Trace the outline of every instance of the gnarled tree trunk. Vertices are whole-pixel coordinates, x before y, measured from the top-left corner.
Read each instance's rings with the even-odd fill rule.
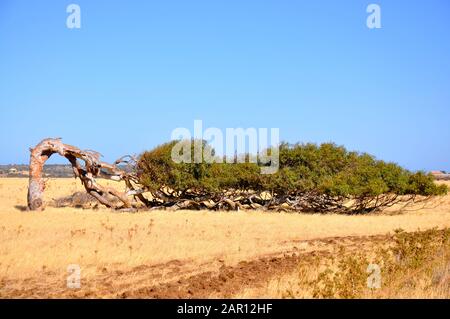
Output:
[[[76,147],[62,143],[61,139],[50,139],[42,140],[35,148],[30,149],[31,153],[30,160],[30,170],[28,196],[28,208],[31,210],[42,210],[44,206],[43,196],[45,185],[42,175],[44,164],[55,153],[68,159],[72,166],[75,177],[81,180],[87,192],[94,197],[105,206],[113,208],[129,208],[136,207],[138,199],[146,204],[145,199],[142,195],[142,191],[134,188],[133,183],[137,183],[137,178],[134,172],[127,173],[116,166],[121,163],[127,163],[124,157],[117,161],[113,165],[99,161],[100,154],[96,152],[88,150],[81,150]],[[95,178],[100,176],[119,181],[124,180],[129,191],[125,192],[120,192],[111,187],[106,187],[101,185],[96,182]],[[84,161],[84,166],[80,165],[80,161]],[[128,195],[133,195],[134,199],[130,199]]]

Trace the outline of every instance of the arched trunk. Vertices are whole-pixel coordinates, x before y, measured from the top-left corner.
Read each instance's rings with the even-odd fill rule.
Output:
[[[108,207],[117,208],[131,208],[136,206],[137,202],[128,198],[127,194],[132,193],[136,198],[140,198],[140,191],[134,189],[131,182],[137,181],[136,176],[132,173],[128,173],[118,169],[116,165],[123,160],[118,161],[113,165],[99,161],[100,154],[93,151],[83,151],[73,146],[62,143],[60,139],[45,139],[38,144],[35,148],[30,149],[30,170],[28,196],[28,208],[31,210],[42,210],[44,207],[44,201],[43,196],[45,188],[45,184],[42,175],[44,164],[52,155],[56,153],[68,159],[72,166],[75,177],[81,180],[87,192],[97,199],[99,202]],[[128,192],[124,193],[118,191],[111,187],[106,187],[98,184],[94,178],[101,176],[118,181],[124,180],[128,188]],[[79,160],[84,161],[84,168],[79,164]]]

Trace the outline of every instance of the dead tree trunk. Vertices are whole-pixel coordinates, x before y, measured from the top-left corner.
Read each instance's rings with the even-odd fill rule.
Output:
[[[31,153],[30,160],[30,170],[28,196],[28,208],[31,210],[42,210],[44,206],[43,196],[45,185],[42,175],[43,168],[46,161],[55,153],[68,159],[72,166],[75,177],[80,179],[88,193],[94,197],[105,206],[113,208],[131,208],[137,206],[137,201],[140,200],[146,204],[145,199],[142,195],[142,191],[134,188],[133,183],[137,183],[138,180],[134,172],[125,172],[117,167],[118,164],[126,162],[123,158],[117,161],[112,165],[100,161],[100,154],[96,152],[88,150],[81,150],[73,146],[62,143],[60,139],[45,139],[38,144],[35,148],[30,149]],[[117,181],[124,180],[128,190],[127,192],[120,192],[111,187],[106,187],[101,185],[96,182],[95,178],[100,176],[105,177]],[[129,199],[128,195],[133,195],[133,199]],[[80,165],[80,161],[84,161],[84,165]]]

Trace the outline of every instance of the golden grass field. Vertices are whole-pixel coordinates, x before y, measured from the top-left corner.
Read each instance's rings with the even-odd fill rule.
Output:
[[[26,207],[27,179],[3,178],[0,182],[0,294],[1,298],[20,297],[100,297],[113,298],[140,297],[144,298],[191,297],[285,297],[284,291],[293,285],[293,278],[298,277],[298,265],[304,253],[318,257],[324,251],[335,251],[338,244],[358,250],[372,247],[373,243],[399,228],[410,231],[450,227],[450,195],[435,201],[431,208],[416,207],[411,211],[397,213],[394,209],[388,212],[363,216],[330,215],[264,212],[154,211],[131,213],[115,212],[105,208],[87,209],[47,207],[44,212],[27,212]],[[46,198],[47,202],[83,190],[80,182],[74,179],[51,179],[47,181]],[[68,265],[75,264],[81,266],[81,289],[67,289]],[[294,297],[311,297],[306,291],[304,296],[297,292]]]

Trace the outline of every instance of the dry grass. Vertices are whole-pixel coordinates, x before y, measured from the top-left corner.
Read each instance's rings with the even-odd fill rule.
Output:
[[[299,261],[295,270],[278,276],[273,277],[260,286],[241,290],[232,297],[237,298],[348,298],[417,298],[450,299],[450,227],[442,230],[434,229],[407,233],[400,231],[391,236],[386,236],[381,240],[377,237],[355,246],[335,245],[333,250],[316,258],[311,258]],[[379,265],[379,287],[368,287],[368,276],[375,274],[369,265]]]
[[[90,209],[60,208],[49,207],[43,212],[24,212],[26,203],[27,179],[0,179],[0,279],[11,291],[23,289],[24,282],[32,282],[37,285],[48,277],[51,283],[67,276],[67,265],[80,264],[84,282],[94,281],[107,273],[132,271],[130,276],[117,276],[115,283],[120,286],[129,283],[140,286],[146,286],[209,270],[217,269],[221,265],[235,265],[242,260],[252,260],[262,256],[296,250],[302,245],[302,241],[328,237],[363,236],[385,234],[399,228],[410,231],[435,227],[450,227],[450,197],[446,197],[436,209],[412,211],[407,214],[356,216],[251,212],[225,212],[185,211],[173,212],[159,211],[132,213],[117,213],[102,208],[95,210]],[[46,194],[48,200],[68,195],[83,189],[75,179],[53,179],[48,182]],[[142,266],[155,266],[152,276],[140,276],[133,271]],[[179,272],[168,274],[164,267],[157,268],[156,266],[176,261]],[[51,294],[45,291],[44,296]]]

